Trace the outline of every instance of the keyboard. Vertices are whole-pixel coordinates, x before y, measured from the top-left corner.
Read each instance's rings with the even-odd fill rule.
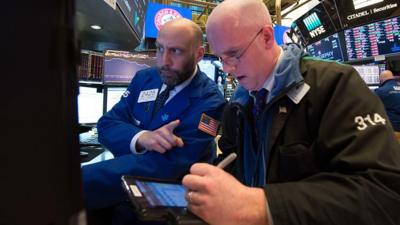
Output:
[[[90,131],[88,132],[87,132],[79,134],[79,138],[81,146],[82,145],[101,145],[98,141],[98,137],[97,133]]]

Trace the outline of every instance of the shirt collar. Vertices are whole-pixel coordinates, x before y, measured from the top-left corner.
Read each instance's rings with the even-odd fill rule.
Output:
[[[267,90],[269,91],[267,92],[271,92],[271,91],[273,87],[273,83],[274,85],[276,71],[280,63],[283,56],[283,51],[281,47],[279,47],[280,51],[276,65],[275,65],[273,70],[271,74],[264,83],[262,87],[263,88]],[[254,99],[255,97],[252,93],[252,91],[249,91],[249,93]]]

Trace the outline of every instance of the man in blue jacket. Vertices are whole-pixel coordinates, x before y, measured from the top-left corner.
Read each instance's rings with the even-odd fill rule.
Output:
[[[201,118],[208,115],[207,121],[218,120],[224,104],[224,100],[215,83],[199,70],[197,63],[202,59],[205,50],[202,44],[202,32],[199,26],[187,19],[177,19],[164,24],[160,30],[156,41],[157,53],[157,68],[150,68],[137,72],[120,101],[108,112],[99,119],[97,126],[99,137],[99,141],[113,153],[114,159],[82,167],[85,202],[89,211],[103,209],[118,204],[127,198],[121,186],[121,175],[128,175],[179,180],[188,172],[191,165],[196,162],[211,162],[216,156],[214,138],[217,127],[205,123]]]
[[[400,81],[395,79],[392,72],[389,70],[384,70],[380,75],[380,84],[379,88],[375,89],[375,92],[383,102],[386,111],[393,127],[395,131],[400,132]]]

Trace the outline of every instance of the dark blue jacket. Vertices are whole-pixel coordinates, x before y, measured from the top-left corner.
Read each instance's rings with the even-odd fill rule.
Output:
[[[386,81],[382,84],[378,87],[380,88],[375,89],[375,93],[379,96],[383,103],[386,111],[390,120],[395,131],[400,131],[400,81],[396,81],[395,79],[391,79]]]
[[[99,135],[99,141],[107,147],[114,155],[114,159],[82,167],[85,201],[88,209],[102,208],[120,202],[126,197],[121,186],[121,175],[129,175],[177,180],[187,173],[192,164],[199,161],[209,162],[215,158],[215,145],[210,148],[215,138],[198,129],[200,119],[202,112],[216,119],[220,119],[224,100],[215,83],[203,73],[198,71],[191,83],[176,95],[156,114],[152,117],[154,101],[138,103],[139,95],[141,91],[161,88],[162,84],[158,71],[155,67],[137,72],[126,92],[119,102],[99,120],[97,127]],[[180,119],[180,125],[174,130],[175,134],[183,139],[184,147],[170,150],[163,154],[153,151],[149,151],[144,154],[133,154],[130,150],[130,143],[134,135],[143,130],[154,130],[176,119]]]

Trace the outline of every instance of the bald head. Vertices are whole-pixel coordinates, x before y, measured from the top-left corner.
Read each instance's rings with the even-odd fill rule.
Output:
[[[159,31],[159,35],[163,35],[163,33],[168,32],[182,32],[190,35],[191,39],[193,42],[194,47],[199,47],[203,45],[203,34],[201,29],[197,24],[190,20],[185,18],[179,18],[170,21],[166,23],[161,27]]]
[[[386,70],[382,71],[382,72],[379,77],[380,78],[380,82],[382,83],[386,81],[387,80],[393,79],[394,77],[393,73],[389,70]]]
[[[199,26],[190,20],[178,18],[168,22],[163,25],[158,33],[156,42],[157,54],[157,65],[159,68],[160,76],[164,83],[170,86],[176,86],[188,79],[195,71],[197,63],[203,58],[205,50],[202,44],[202,32]]]
[[[216,7],[212,11],[208,18],[206,28],[207,34],[211,33],[215,29],[220,29],[224,27],[229,30],[234,29],[247,29],[248,31],[258,29],[266,24],[272,24],[271,18],[267,8],[262,0],[225,0],[220,4]]]
[[[214,54],[220,57],[222,61],[224,71],[232,74],[236,78],[242,86],[248,90],[259,90],[272,72],[278,60],[281,50],[275,41],[273,28],[270,15],[267,8],[262,0],[226,0],[214,8],[208,19],[206,29],[208,42]]]

